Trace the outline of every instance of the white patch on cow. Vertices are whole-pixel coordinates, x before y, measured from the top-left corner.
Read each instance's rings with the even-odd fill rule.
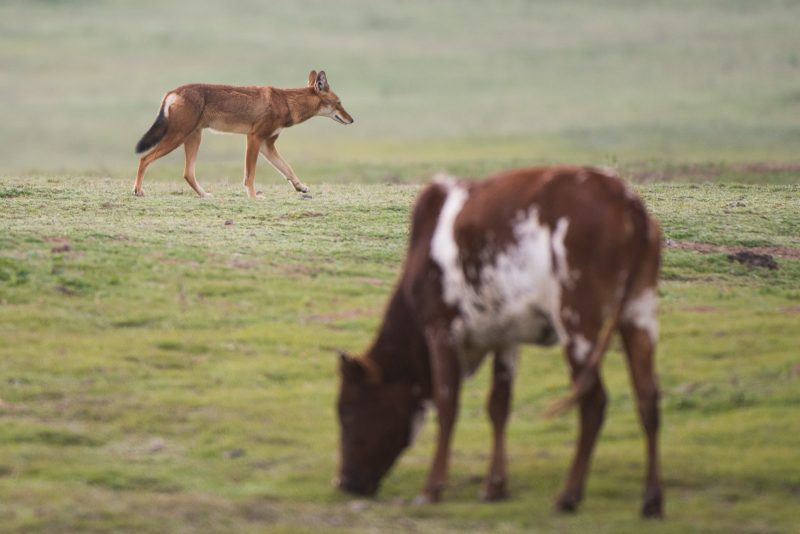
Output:
[[[569,219],[562,217],[557,222],[555,230],[552,239],[552,245],[556,260],[557,273],[559,280],[567,286],[571,288],[574,284],[571,279],[567,258],[567,251],[564,243],[569,224]]]
[[[632,323],[639,328],[647,331],[652,343],[655,344],[658,336],[657,305],[657,296],[654,288],[648,288],[626,303],[621,320]]]
[[[564,243],[568,222],[566,218],[559,219],[554,232],[540,222],[536,206],[519,213],[511,224],[514,242],[501,252],[492,255],[482,253],[483,262],[477,287],[468,283],[460,258],[460,253],[454,237],[454,224],[469,195],[465,187],[451,180],[445,179],[437,183],[448,192],[431,241],[431,257],[442,270],[443,299],[445,303],[458,309],[460,315],[453,323],[451,332],[458,347],[462,372],[466,377],[476,370],[489,350],[518,343],[551,344],[559,340],[567,342],[559,311],[561,287],[552,262],[552,250],[559,259],[559,268],[568,273]]]
[[[580,316],[579,312],[569,307],[564,307],[561,312],[562,319],[566,322],[570,324],[571,326],[576,327],[580,325]]]
[[[577,334],[572,338],[573,348],[571,355],[576,364],[580,364],[584,363],[591,350],[592,345],[583,335]]]
[[[438,184],[444,186],[448,192],[445,202],[441,209],[437,225],[431,241],[431,257],[439,265],[443,272],[443,281],[444,299],[448,304],[452,304],[459,300],[459,296],[463,293],[466,286],[465,276],[459,265],[459,253],[454,234],[454,222],[467,199],[469,192],[463,187],[451,181]]]
[[[593,169],[596,172],[610,178],[619,178],[617,171],[613,167],[605,166],[594,166]]]
[[[409,445],[413,444],[421,432],[424,425],[426,414],[431,405],[431,401],[424,401],[421,406],[421,407],[412,417],[409,441]]]
[[[168,118],[169,114],[169,110],[171,106],[177,99],[178,95],[174,93],[171,93],[166,96],[164,101],[163,108],[165,118]]]

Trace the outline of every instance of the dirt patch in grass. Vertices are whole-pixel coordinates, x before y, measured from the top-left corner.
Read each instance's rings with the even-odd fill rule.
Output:
[[[751,254],[770,255],[793,259],[800,259],[800,249],[788,247],[780,246],[748,247],[727,246],[696,242],[667,240],[666,247],[682,250],[686,250],[704,253]]]
[[[778,264],[771,255],[754,253],[749,251],[741,251],[734,254],[730,254],[727,256],[728,260],[732,262],[735,261],[751,267],[760,267],[772,270],[778,270]]]

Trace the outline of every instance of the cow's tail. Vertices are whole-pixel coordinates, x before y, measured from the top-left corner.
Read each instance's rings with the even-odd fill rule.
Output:
[[[597,343],[586,364],[573,382],[572,390],[569,395],[555,401],[545,410],[546,417],[555,417],[565,413],[578,403],[595,387],[599,377],[598,370],[604,356],[607,351],[614,332],[618,329],[623,310],[641,269],[641,259],[647,250],[649,230],[649,219],[642,203],[638,198],[626,198],[625,209],[631,220],[633,227],[633,249],[634,253],[623,291],[612,313],[603,326]]]
[[[167,133],[168,125],[167,118],[164,112],[164,105],[163,102],[154,123],[138,142],[135,147],[136,153],[142,153],[147,151],[154,147]]]

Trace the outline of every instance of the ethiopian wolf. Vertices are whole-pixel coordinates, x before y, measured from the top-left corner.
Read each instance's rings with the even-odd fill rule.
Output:
[[[350,124],[355,121],[344,109],[338,96],[331,90],[324,71],[310,71],[307,88],[281,89],[270,86],[249,86],[243,87],[224,85],[196,84],[183,85],[165,94],[156,121],[136,145],[136,153],[145,153],[140,160],[133,191],[136,196],[143,196],[142,181],[147,167],[154,161],[166,155],[183,143],[185,150],[184,178],[199,196],[209,196],[197,182],[195,176],[195,163],[203,129],[209,128],[220,132],[245,134],[247,139],[245,162],[244,185],[250,198],[258,197],[254,184],[256,164],[259,152],[300,192],[308,192],[308,187],[301,182],[291,167],[281,156],[275,147],[275,143],[283,129],[303,122],[315,116],[326,116],[342,124]]]

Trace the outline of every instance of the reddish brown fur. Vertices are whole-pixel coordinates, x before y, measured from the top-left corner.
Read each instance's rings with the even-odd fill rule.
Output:
[[[576,389],[573,400],[580,406],[580,433],[575,456],[566,484],[555,505],[560,511],[573,511],[582,498],[592,450],[604,416],[606,397],[598,369],[603,352],[602,325],[622,334],[639,404],[640,417],[647,436],[647,471],[643,515],[657,518],[663,513],[657,449],[658,397],[653,361],[654,339],[623,308],[656,287],[660,258],[660,233],[657,223],[648,216],[640,200],[613,174],[593,168],[561,166],[507,171],[480,183],[464,184],[470,195],[455,219],[453,235],[459,251],[459,264],[470,286],[477,287],[483,282],[473,273],[515,241],[511,223],[519,212],[535,205],[540,222],[554,232],[559,218],[569,216],[569,228],[564,242],[570,269],[579,269],[581,277],[561,285],[560,318],[566,338],[562,340]],[[439,416],[437,446],[429,476],[418,501],[439,501],[446,479],[450,440],[458,410],[458,393],[463,373],[459,357],[464,348],[454,340],[452,325],[461,312],[443,300],[443,271],[431,256],[431,243],[447,193],[440,185],[431,185],[420,194],[413,213],[410,244],[403,271],[375,341],[362,359],[343,356],[341,363],[342,382],[338,406],[342,435],[340,487],[358,493],[374,493],[383,477],[410,440],[410,421],[428,399],[434,401]],[[509,364],[515,353],[515,342],[502,340],[479,351],[494,352],[493,382],[487,407],[493,429],[492,454],[483,496],[489,501],[505,497],[507,475],[504,434],[510,408],[513,371]],[[580,336],[592,342],[591,357],[581,360],[576,340]],[[558,256],[552,251],[552,269],[558,270]],[[548,343],[548,332],[542,332],[538,343]],[[567,320],[572,312],[579,314],[580,322]]]
[[[337,95],[331,90],[324,72],[310,71],[307,87],[296,89],[280,89],[270,86],[256,86],[240,87],[224,85],[192,84],[179,87],[165,94],[157,121],[136,148],[148,151],[140,160],[134,187],[134,194],[141,197],[143,176],[148,165],[183,144],[185,148],[184,178],[200,197],[207,195],[195,178],[194,167],[203,129],[210,128],[223,132],[245,134],[247,138],[244,185],[251,199],[257,196],[254,184],[256,162],[260,151],[270,162],[298,191],[307,192],[308,188],[301,182],[290,166],[281,156],[274,145],[282,129],[301,123],[316,115],[326,115],[343,124],[350,124],[354,120],[344,109]],[[172,104],[165,109],[167,103]]]

